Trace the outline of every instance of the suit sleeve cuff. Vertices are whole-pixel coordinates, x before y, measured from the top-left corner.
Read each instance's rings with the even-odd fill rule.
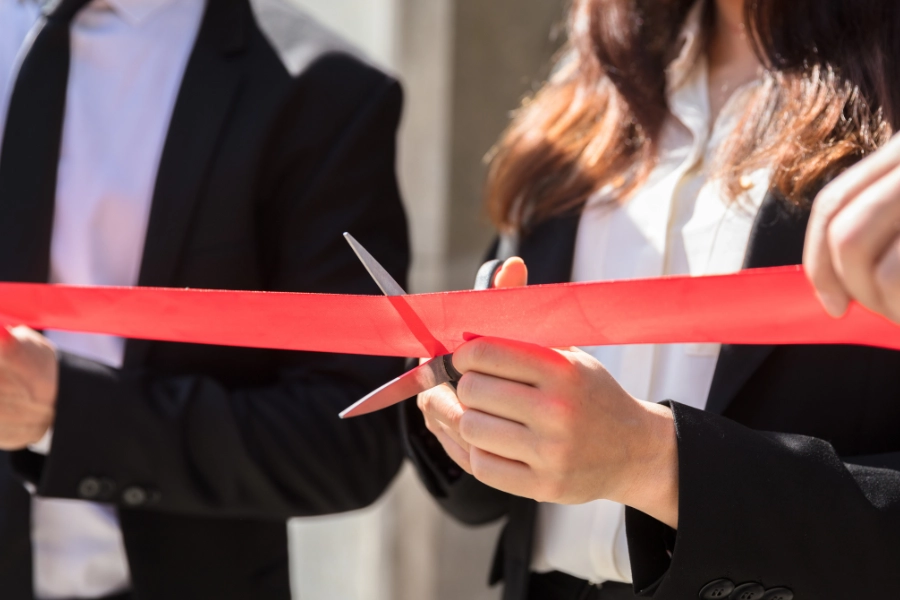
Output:
[[[37,454],[46,456],[50,453],[52,445],[53,434],[53,430],[51,427],[38,442],[28,445],[28,450]]]
[[[748,478],[748,469],[739,463],[753,459],[754,443],[748,439],[759,434],[725,418],[669,401],[665,401],[673,413],[678,447],[679,491],[679,523],[677,531],[655,519],[633,508],[626,508],[626,527],[635,593],[643,597],[695,597],[709,583],[723,578],[739,581],[750,580],[737,572],[739,566],[749,566],[739,545],[732,548],[733,536],[740,536],[736,522],[749,517],[741,501],[743,488],[754,486]]]
[[[840,515],[849,522],[864,522],[871,505],[861,501],[859,490],[831,446],[822,440],[803,436],[755,431],[724,417],[671,402],[664,403],[673,410],[678,448],[679,488],[679,521],[677,534],[663,524],[632,508],[626,511],[626,524],[635,590],[642,596],[665,598],[696,598],[704,588],[722,583],[799,590],[797,548],[802,546],[810,564],[822,564],[825,573],[841,570],[865,572],[864,568],[850,565],[850,560],[827,550],[828,544],[809,544],[809,532],[821,530],[827,520],[823,515]],[[812,597],[822,597],[816,587],[826,577],[810,578],[806,582]]]
[[[55,422],[52,431],[52,451],[45,455],[37,487],[38,494],[49,497],[79,499],[106,502],[115,501],[115,486],[110,484],[115,473],[106,472],[115,461],[111,458],[129,452],[130,448],[124,448],[112,436],[102,434],[104,422],[121,424],[122,415],[116,413],[116,406],[123,402],[109,402],[110,398],[117,398],[116,371],[112,368],[72,354],[59,352],[60,380]]]

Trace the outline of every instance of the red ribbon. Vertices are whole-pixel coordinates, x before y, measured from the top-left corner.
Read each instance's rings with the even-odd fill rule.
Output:
[[[55,329],[166,341],[357,354],[425,357],[451,352],[469,338],[487,336],[513,339],[550,347],[653,343],[823,344],[856,344],[900,349],[900,327],[854,303],[841,320],[826,315],[799,266],[745,271],[731,275],[530,286],[525,288],[437,293],[394,297],[150,288],[87,287],[41,284],[0,283],[0,321],[42,329]]]

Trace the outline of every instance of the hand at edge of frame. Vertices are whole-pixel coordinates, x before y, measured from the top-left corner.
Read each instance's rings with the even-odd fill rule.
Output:
[[[887,145],[842,174],[822,190],[814,202],[807,232],[803,261],[806,272],[827,311],[834,317],[843,316],[852,300],[900,324],[900,136],[896,136]]]
[[[22,326],[9,328],[0,326],[0,450],[18,450],[40,441],[54,423],[58,385],[58,365],[56,348],[49,340],[32,329]]]

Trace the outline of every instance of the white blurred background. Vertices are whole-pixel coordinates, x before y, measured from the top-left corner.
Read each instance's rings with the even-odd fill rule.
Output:
[[[547,74],[550,58],[560,42],[557,35],[568,0],[294,0],[297,4],[364,51],[376,63],[396,75],[404,85],[406,100],[400,146],[399,174],[410,219],[414,256],[411,291],[420,292],[469,287],[492,234],[481,209],[484,157],[505,126],[510,110]],[[499,598],[498,590],[486,587],[488,569],[500,524],[469,530],[441,514],[407,465],[395,484],[376,506],[360,512],[334,517],[294,520],[290,523],[294,597],[300,600],[491,600]]]

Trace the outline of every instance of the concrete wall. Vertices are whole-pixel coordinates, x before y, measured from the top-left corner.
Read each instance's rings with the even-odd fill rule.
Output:
[[[410,219],[414,254],[411,291],[427,291],[468,287],[492,233],[481,211],[484,157],[506,125],[510,112],[544,75],[557,43],[551,35],[561,20],[566,0],[293,0],[366,51],[378,63],[402,79],[407,98],[400,138],[399,174]],[[486,586],[488,567],[500,524],[469,530],[441,514],[408,466],[385,497],[373,508],[344,516],[294,520],[290,523],[294,596],[306,600],[494,600],[500,595]]]
[[[471,287],[473,274],[493,234],[483,210],[484,158],[506,127],[511,111],[517,107],[522,97],[535,89],[549,71],[550,60],[559,44],[558,33],[567,1],[558,0],[457,0],[454,22],[455,37],[452,86],[453,102],[451,114],[452,127],[450,166],[450,203],[452,207],[446,224],[449,234],[447,286],[457,288]]]

